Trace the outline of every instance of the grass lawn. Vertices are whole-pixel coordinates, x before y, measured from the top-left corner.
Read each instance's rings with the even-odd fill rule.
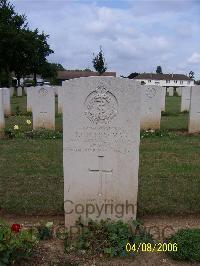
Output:
[[[182,113],[180,112],[181,108],[181,97],[166,97],[166,112],[163,114],[161,122],[161,129],[166,130],[187,130],[188,120],[188,113]]]
[[[166,111],[162,118],[161,125],[161,129],[167,129],[175,131],[185,131],[185,134],[178,134],[174,136],[154,137],[145,138],[141,140],[140,153],[139,185],[138,206],[139,215],[160,213],[177,214],[196,213],[200,212],[200,135],[192,136],[186,134],[188,113],[180,114],[180,97],[166,97]],[[63,181],[62,158],[62,139],[5,139],[0,141],[0,210],[7,212],[23,214],[40,214],[56,214],[63,213]],[[13,114],[17,111],[22,113],[24,116],[12,116],[6,119],[6,127],[9,128],[16,124],[25,129],[29,127],[26,123],[26,119],[31,119],[30,115],[26,113],[26,97],[12,97],[12,110]],[[61,116],[56,116],[56,129],[60,131],[62,121]]]

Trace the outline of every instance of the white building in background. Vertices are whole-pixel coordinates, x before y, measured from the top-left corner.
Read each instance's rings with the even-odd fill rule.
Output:
[[[141,82],[141,84],[152,85],[159,85],[167,88],[170,87],[176,88],[181,87],[190,86],[194,86],[194,80],[183,74],[166,74],[148,73],[142,73],[135,77],[136,80]]]

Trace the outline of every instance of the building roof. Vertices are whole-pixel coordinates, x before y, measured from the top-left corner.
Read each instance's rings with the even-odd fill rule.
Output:
[[[187,76],[183,74],[165,74],[149,73],[142,73],[135,77],[135,79],[145,79],[162,80],[190,80],[192,79]]]
[[[83,77],[95,76],[99,76],[98,72],[88,71],[58,71],[57,79],[64,80]],[[106,72],[101,75],[103,76],[111,76],[116,77],[116,72]]]

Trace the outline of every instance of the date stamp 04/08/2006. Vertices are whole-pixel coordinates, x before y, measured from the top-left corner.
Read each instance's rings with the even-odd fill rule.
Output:
[[[178,247],[176,243],[154,243],[156,244],[148,243],[143,243],[135,244],[137,243],[130,244],[132,243],[127,243],[125,248],[127,252],[140,252],[138,251],[145,252],[176,252],[178,249]]]

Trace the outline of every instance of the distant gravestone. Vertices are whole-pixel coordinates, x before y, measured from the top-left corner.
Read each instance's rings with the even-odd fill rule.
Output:
[[[20,97],[23,95],[22,92],[22,87],[17,87],[17,96]]]
[[[141,114],[140,125],[141,129],[159,129],[160,127],[161,113],[162,95],[162,91],[160,86],[156,86],[152,85],[148,86],[145,85],[141,86]]]
[[[33,129],[43,128],[46,129],[50,129],[54,130],[55,128],[55,97],[54,90],[52,87],[48,86],[42,86],[40,87],[34,87],[33,92],[32,106],[33,120]]]
[[[165,87],[161,87],[161,94],[162,92],[161,101],[161,111],[165,111],[165,107],[166,95],[166,88]]]
[[[11,115],[11,111],[10,96],[10,89],[8,88],[3,88],[3,101],[4,113],[6,116],[10,116]]]
[[[174,96],[174,88],[173,87],[169,87],[168,90],[168,96]]]
[[[28,87],[27,90],[27,112],[32,112],[32,105],[34,94],[34,88],[36,87]]]
[[[10,87],[10,97],[13,97],[15,89],[13,88],[15,87]]]
[[[177,95],[180,96],[182,95],[182,87],[177,87],[179,88],[176,88]]]
[[[190,86],[188,87],[183,87],[182,89],[181,104],[181,112],[188,111],[189,111],[190,105],[190,92],[191,88]]]
[[[63,82],[63,103],[63,120],[64,184],[64,190],[65,222],[66,226],[73,225],[79,217],[86,223],[89,218],[97,220],[109,218],[114,220],[119,219],[127,220],[136,217],[138,182],[139,152],[140,132],[140,89],[136,82],[131,80],[111,77],[87,77]],[[124,210],[122,215],[119,211],[120,208]],[[104,208],[108,205],[107,209]]]
[[[189,114],[189,125],[188,127],[189,133],[195,133],[200,132],[200,86],[193,86],[191,89],[191,100]]]
[[[58,102],[58,113],[62,113],[63,109],[63,88],[64,87],[60,86],[57,88]]]
[[[3,131],[5,127],[5,121],[4,114],[3,99],[3,90],[4,89],[0,88],[0,136],[1,136]]]

